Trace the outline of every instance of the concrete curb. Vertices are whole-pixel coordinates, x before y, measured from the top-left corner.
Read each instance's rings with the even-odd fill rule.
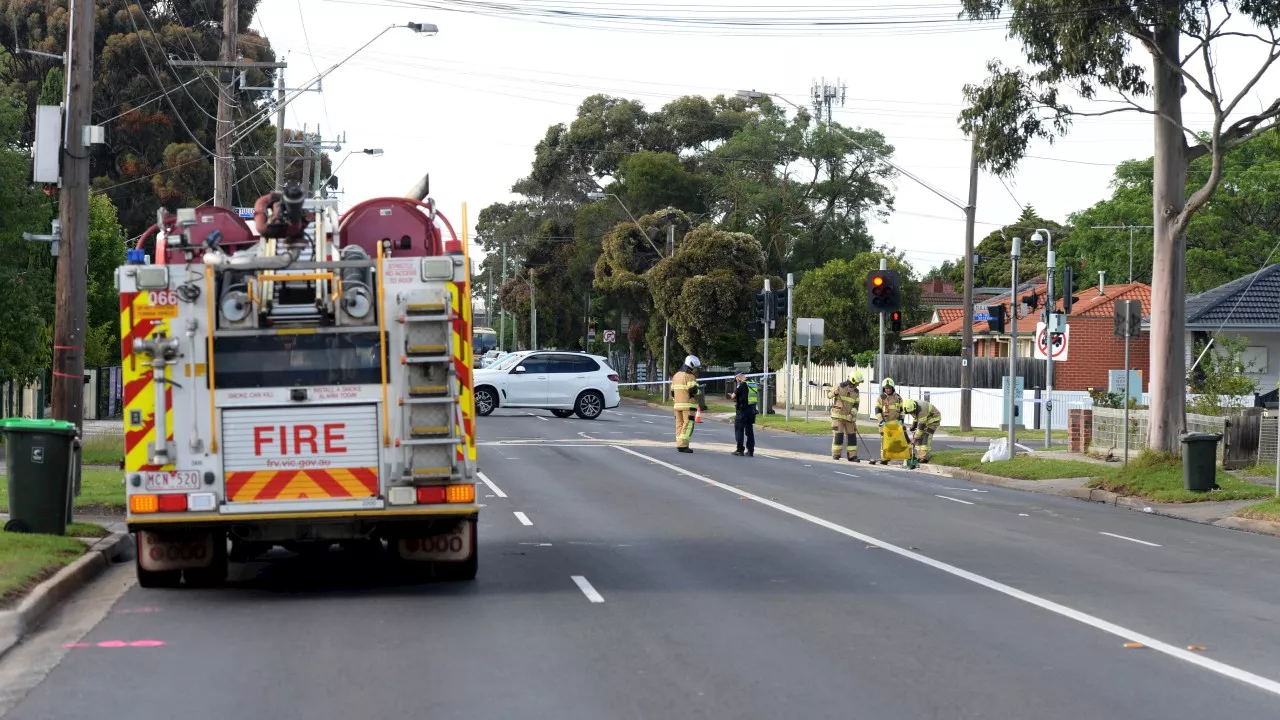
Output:
[[[1054,481],[1021,480],[986,474],[962,468],[924,464],[918,469],[939,476],[966,480],[977,483],[1002,487],[1010,489],[1035,492],[1112,505],[1161,516],[1220,527],[1246,531],[1280,537],[1280,522],[1232,516],[1212,521],[1201,520],[1164,511],[1159,505],[1140,498],[1120,495],[1114,492],[1089,487],[1055,487],[1042,484]]]
[[[4,655],[42,621],[47,614],[59,603],[97,577],[124,548],[130,537],[128,533],[115,533],[93,544],[83,556],[60,570],[52,577],[37,586],[12,610],[0,611],[0,658]]]

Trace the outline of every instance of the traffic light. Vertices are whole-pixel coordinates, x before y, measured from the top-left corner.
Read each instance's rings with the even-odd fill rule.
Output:
[[[755,298],[755,304],[756,322],[762,325],[766,325],[768,321],[768,299],[766,291],[757,291]]]
[[[1063,312],[1064,315],[1069,315],[1073,304],[1076,299],[1074,295],[1076,291],[1074,275],[1072,267],[1068,265],[1063,268],[1062,296]]]
[[[773,319],[778,320],[785,320],[787,317],[788,296],[789,290],[772,291],[773,307]]]
[[[891,327],[894,332],[900,332],[902,328],[902,316],[900,311],[895,311],[890,313],[891,323]]]
[[[867,291],[870,311],[874,313],[883,313],[897,311],[901,305],[899,273],[895,270],[874,270],[867,275]]]
[[[995,333],[1003,333],[1005,329],[1006,310],[1005,305],[991,305],[986,307],[986,313],[991,318],[988,322],[988,330]]]

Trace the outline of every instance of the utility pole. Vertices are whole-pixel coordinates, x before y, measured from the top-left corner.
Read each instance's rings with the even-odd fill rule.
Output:
[[[763,407],[763,414],[768,414],[771,407],[768,397],[768,376],[770,327],[772,323],[773,303],[770,278],[765,277],[764,282],[765,315],[763,325],[763,370],[761,388],[761,399]]]
[[[505,239],[502,244],[501,257],[501,286],[505,287],[507,264],[507,243]],[[506,347],[505,327],[506,311],[504,306],[500,314],[499,344],[500,348],[505,351]]]
[[[664,318],[663,351],[662,373],[663,403],[667,402],[669,398],[668,365],[668,353],[669,319]],[[667,233],[667,257],[672,257],[673,253],[675,229],[675,225],[668,218]]]
[[[1021,249],[1021,238],[1015,237],[1012,242],[1011,255],[1012,264],[1011,277],[1011,307],[1010,318],[1011,326],[1009,360],[1008,432],[1008,459],[1013,459],[1016,454],[1016,412],[1018,404],[1016,381],[1017,377],[1018,303],[1019,278],[1018,274]]]
[[[787,336],[786,359],[788,390],[786,401],[786,421],[789,422],[791,418],[792,396],[795,388],[794,377],[794,368],[792,364],[793,328],[793,314],[794,273],[787,273],[786,280],[787,294]]]
[[[231,152],[233,88],[234,84],[230,79],[235,74],[228,69],[219,75],[218,86],[219,91],[214,166],[214,206],[228,208],[232,206],[232,190],[235,180],[234,160],[230,157]],[[233,62],[237,60],[237,45],[239,0],[224,0],[222,27],[222,41],[219,57],[222,62]]]
[[[885,311],[877,312],[879,319],[879,347],[877,377],[877,381],[882,383],[887,373],[885,363]],[[879,270],[887,270],[887,259],[881,257]]]
[[[1056,326],[1055,310],[1055,293],[1054,282],[1056,270],[1056,255],[1052,248],[1052,236],[1050,231],[1046,229],[1036,230],[1037,235],[1042,233],[1047,237],[1046,298],[1045,303],[1046,333],[1046,374],[1047,394],[1045,404],[1045,449],[1051,448],[1053,419],[1052,411],[1053,405],[1052,397],[1054,385],[1054,338]]]
[[[974,283],[975,269],[974,265],[976,210],[979,170],[978,143],[976,132],[972,140],[968,202],[964,210],[966,223],[965,242],[963,302],[964,308],[962,331],[960,421],[961,432],[967,433],[972,430],[972,403],[973,349]]]
[[[93,57],[95,25],[95,2],[91,0],[71,0],[65,97],[64,148],[60,197],[60,216],[61,238],[57,265],[52,394],[51,405],[54,418],[73,423],[79,428],[83,421],[84,383],[84,351],[87,321],[87,263],[89,208],[89,145],[86,141],[92,103]]]
[[[285,101],[286,89],[283,68],[277,72],[277,100],[278,108],[277,113],[276,156],[275,181],[275,189],[283,190],[285,181],[285,164],[284,160],[285,140],[284,131],[286,106]]]

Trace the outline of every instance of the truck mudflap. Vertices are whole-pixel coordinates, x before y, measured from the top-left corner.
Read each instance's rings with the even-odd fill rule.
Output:
[[[447,532],[428,536],[402,535],[388,541],[394,544],[395,555],[402,560],[414,562],[463,562],[469,560],[475,551],[476,537],[476,521],[469,519],[457,523]]]
[[[207,568],[216,560],[218,555],[214,544],[217,537],[225,544],[225,534],[206,532],[167,532],[162,534],[150,531],[140,530],[137,534],[137,557],[140,568],[148,572],[165,572],[177,570]]]

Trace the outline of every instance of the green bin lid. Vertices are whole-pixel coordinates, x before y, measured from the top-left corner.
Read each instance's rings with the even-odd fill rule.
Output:
[[[75,424],[64,421],[48,419],[8,418],[0,420],[0,430],[11,432],[22,432],[35,433],[39,432],[61,434],[75,434],[76,430]]]

